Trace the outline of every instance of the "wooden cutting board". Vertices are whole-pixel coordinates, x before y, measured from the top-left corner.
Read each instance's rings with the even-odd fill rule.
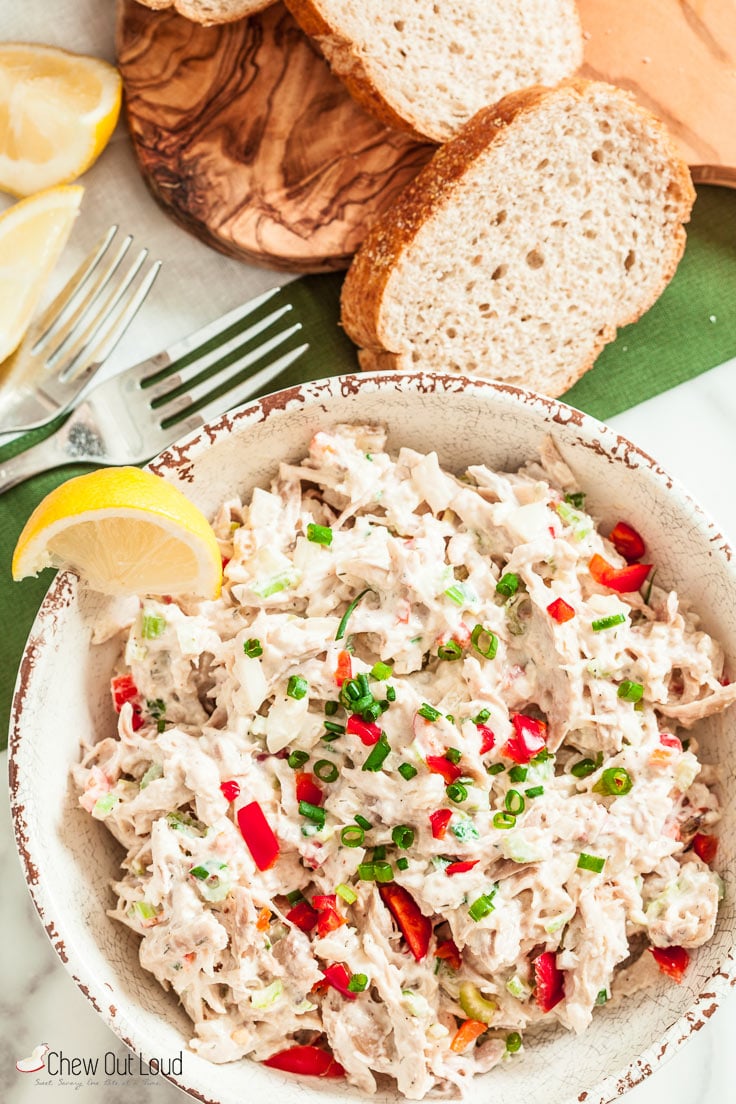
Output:
[[[118,0],[117,53],[125,88],[127,118],[139,166],[154,196],[179,223],[221,251],[245,260],[285,270],[313,272],[345,268],[369,225],[429,158],[433,148],[383,126],[355,104],[280,3],[249,19],[205,29],[169,11],[155,12],[132,0]],[[624,86],[671,127],[697,180],[736,186],[736,0],[578,0],[586,38],[584,75]]]

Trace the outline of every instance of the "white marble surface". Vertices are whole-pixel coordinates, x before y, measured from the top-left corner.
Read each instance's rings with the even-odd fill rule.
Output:
[[[0,827],[0,980],[0,1101],[4,1104],[54,1104],[73,1100],[80,1104],[167,1104],[183,1097],[165,1081],[137,1076],[95,1078],[16,1073],[15,1063],[43,1042],[68,1055],[101,1058],[113,1051],[124,1063],[127,1052],[97,1016],[60,964],[33,910],[13,844],[4,786]],[[177,229],[160,213],[138,177],[123,129],[119,127],[109,149],[83,182],[87,188],[83,212],[59,271],[57,284],[110,223],[118,222],[165,263],[147,311],[128,333],[109,363],[110,372],[159,349],[167,342],[276,282],[274,274],[226,260]],[[736,470],[736,360],[616,418],[614,424],[654,456],[691,491],[736,542],[736,499],[732,496],[729,475]],[[736,996],[670,1063],[626,1096],[627,1104],[726,1104],[736,1098],[736,1047]],[[38,40],[112,58],[112,4],[107,0],[0,0],[0,40]],[[520,1098],[544,1104],[543,1090],[520,1084]]]

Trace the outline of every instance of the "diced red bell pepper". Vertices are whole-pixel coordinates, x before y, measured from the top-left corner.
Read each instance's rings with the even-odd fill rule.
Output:
[[[272,867],[278,858],[280,849],[278,840],[271,828],[258,802],[254,801],[237,810],[237,821],[242,836],[259,870],[263,871]]]
[[[317,924],[318,920],[318,912],[306,901],[300,901],[285,915],[286,920],[292,923],[305,933],[311,932]]]
[[[680,740],[677,736],[667,733],[660,733],[659,739],[662,746],[671,748],[682,751],[682,744]]]
[[[616,568],[596,553],[591,559],[588,566],[591,575],[600,584],[619,593],[631,593],[639,590],[643,584],[652,567],[652,564],[632,564],[622,568]]]
[[[661,972],[669,976],[677,983],[681,983],[690,961],[690,956],[687,950],[678,946],[666,948],[653,947],[649,948]]]
[[[476,726],[481,737],[480,755],[484,755],[495,746],[495,734],[489,727],[484,724],[478,724]]]
[[[324,799],[324,793],[316,783],[314,775],[309,772],[298,772],[295,777],[296,795],[297,801],[303,801],[319,807]]]
[[[480,861],[478,860],[468,860],[464,861],[459,861],[451,863],[446,867],[445,872],[448,875],[452,875],[469,871]]]
[[[127,702],[131,702],[133,710],[131,724],[134,731],[139,730],[144,723],[141,706],[138,704],[139,692],[130,674],[115,676],[111,681],[111,689],[114,708],[117,713],[121,712],[123,705]]]
[[[235,780],[226,780],[221,783],[220,788],[223,795],[227,801],[232,802],[240,795],[240,788],[239,783]]]
[[[531,759],[545,748],[546,744],[547,726],[544,722],[526,715],[518,713],[511,716],[514,733],[507,742],[502,750],[503,754],[518,764],[528,764]]]
[[[455,970],[460,970],[462,963],[462,959],[460,950],[452,939],[448,939],[438,944],[435,953],[435,957],[439,959],[447,961],[448,965]]]
[[[638,532],[624,521],[618,521],[608,537],[618,553],[630,563],[640,560],[645,551],[644,541]]]
[[[536,985],[535,992],[535,999],[538,1006],[544,1013],[548,1012],[564,999],[564,976],[557,966],[555,956],[552,952],[543,952],[533,961]]]
[[[459,764],[453,763],[444,756],[430,755],[426,757],[427,766],[432,772],[441,774],[446,784],[449,785],[457,780],[464,773]]]
[[[337,685],[341,687],[345,680],[352,678],[352,666],[351,655],[347,650],[339,651],[337,665],[335,672],[335,680]]]
[[[345,1076],[345,1070],[334,1058],[329,1051],[316,1046],[308,1045],[292,1047],[277,1053],[264,1060],[263,1064],[268,1067],[305,1076],[311,1076],[333,1078],[341,1078]]]
[[[448,809],[441,809],[430,814],[429,818],[432,830],[432,834],[435,839],[444,839],[448,825],[452,815],[452,810]]]
[[[365,746],[371,746],[377,743],[380,738],[382,731],[378,725],[370,722],[366,722],[357,714],[352,714],[349,718],[346,727],[347,733],[357,735]]]
[[[337,907],[337,899],[336,894],[326,894],[322,895],[314,895],[312,899],[312,905],[316,910],[331,909],[335,910]]]
[[[384,903],[390,910],[415,959],[419,962],[426,956],[432,934],[432,924],[430,918],[423,914],[414,900],[405,888],[395,883],[387,883],[379,886],[379,893]]]
[[[557,623],[562,624],[570,620],[575,617],[575,611],[563,598],[559,597],[549,604],[546,608],[548,613]]]
[[[345,966],[340,963],[334,963],[329,965],[322,971],[324,976],[331,986],[347,999],[356,1000],[356,993],[349,991],[348,986],[351,975]]]
[[[462,1053],[482,1034],[488,1030],[488,1024],[477,1020],[467,1019],[461,1026],[456,1033],[450,1045],[450,1049],[455,1053]]]
[[[346,923],[346,919],[335,909],[331,908],[325,908],[319,911],[319,917],[317,927],[317,934],[319,938],[322,938]]]
[[[698,833],[693,838],[692,846],[695,852],[702,861],[708,864],[712,863],[716,856],[718,845],[718,838],[714,836]]]

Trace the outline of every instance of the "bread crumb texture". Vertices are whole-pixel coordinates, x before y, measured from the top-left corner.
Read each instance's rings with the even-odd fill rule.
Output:
[[[172,8],[181,15],[190,20],[205,25],[211,25],[234,21],[262,10],[271,5],[274,0],[139,0],[139,2],[154,10],[162,10]]]
[[[456,139],[443,147],[366,239],[349,270],[343,289],[343,325],[358,346],[363,368],[450,371],[512,382],[556,397],[591,366],[602,347],[615,337],[616,328],[634,321],[657,299],[676,269],[685,245],[684,228],[695,196],[688,171],[663,124],[637,105],[630,95],[603,83],[575,80],[552,90],[539,88],[519,93],[476,115]]]
[[[540,83],[554,84],[577,71],[583,60],[582,33],[574,0],[384,0],[373,4],[358,0],[287,0],[287,5],[309,35],[313,35],[336,74],[344,80],[356,98],[389,123],[440,143],[449,140],[480,108],[517,89]]]

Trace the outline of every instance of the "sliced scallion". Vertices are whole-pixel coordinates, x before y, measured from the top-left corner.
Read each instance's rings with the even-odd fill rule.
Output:
[[[394,702],[396,699],[396,690],[394,686],[388,686],[386,689],[386,698],[388,702]]]
[[[409,864],[409,860],[405,857],[401,856],[396,861],[396,865],[399,870],[404,871],[408,868]]]
[[[307,539],[311,542],[327,546],[331,544],[333,536],[332,528],[312,523],[307,524]]]
[[[621,612],[616,614],[612,614],[602,618],[594,620],[591,624],[592,630],[598,632],[608,630],[626,622],[626,615]]]
[[[288,755],[287,762],[289,767],[294,770],[299,770],[310,758],[309,753],[301,750],[294,750]]]
[[[516,1053],[521,1049],[522,1043],[522,1036],[517,1032],[512,1032],[506,1036],[506,1049],[508,1053]]]
[[[263,653],[263,647],[260,640],[256,638],[248,638],[243,644],[243,648],[244,654],[250,658],[255,658],[261,656]]]
[[[437,654],[441,660],[452,661],[461,658],[463,653],[460,645],[454,640],[451,639],[444,644],[440,645]]]
[[[359,603],[372,588],[368,587],[363,590],[349,605],[342,618],[339,624],[335,639],[340,641],[345,634],[348,621],[350,617]]]
[[[493,821],[493,825],[498,829],[510,829],[514,827],[516,823],[516,816],[506,811],[499,811],[494,814]]]
[[[470,916],[476,923],[494,911],[493,898],[495,894],[495,890],[488,894],[483,894],[471,904],[468,911]]]
[[[347,986],[348,991],[355,993],[363,992],[367,987],[369,982],[367,975],[360,973],[352,974]]]
[[[629,793],[632,788],[633,784],[631,777],[624,768],[608,768],[602,772],[601,778],[593,787],[594,792],[615,796],[623,795]]]
[[[396,846],[402,849],[407,849],[412,846],[415,838],[415,833],[411,827],[404,825],[396,825],[392,831],[392,839]]]
[[[462,756],[462,753],[458,748],[450,748],[446,749],[445,754],[445,758],[453,764],[457,764],[460,760]]]
[[[504,771],[506,767],[501,763],[496,763],[490,764],[486,767],[486,772],[490,775],[495,775],[500,773]]]
[[[521,793],[514,789],[509,789],[506,794],[504,803],[506,811],[515,816],[519,816],[524,812],[525,806],[525,800]]]
[[[512,597],[518,591],[520,579],[517,574],[508,572],[503,575],[496,584],[496,592],[504,597]]]
[[[386,737],[385,733],[382,732],[377,742],[372,749],[362,766],[362,770],[374,772],[381,770],[384,762],[391,750]]]
[[[341,882],[336,888],[335,892],[339,896],[348,904],[352,904],[356,902],[358,897],[352,888]]]
[[[512,782],[516,783],[525,781],[528,771],[527,767],[519,765],[514,765],[509,771],[509,777]]]
[[[338,777],[339,772],[335,763],[324,759],[319,759],[314,765],[313,772],[319,780],[328,783],[334,782]]]
[[[326,814],[324,809],[305,801],[300,801],[298,808],[300,814],[317,825],[320,829],[324,827]]]
[[[441,714],[440,712],[428,703],[424,702],[416,712],[425,719],[432,722],[436,721],[440,718]]]
[[[605,858],[592,855],[585,853],[580,853],[577,864],[578,868],[598,873],[602,872],[606,862]]]
[[[389,665],[382,662],[376,662],[372,668],[370,674],[372,678],[378,681],[385,681],[390,678],[393,672],[393,668]]]
[[[525,792],[526,797],[531,798],[535,798],[542,795],[544,792],[544,786],[540,785],[526,789]]]
[[[497,653],[498,645],[498,637],[492,632],[479,623],[473,628],[471,635],[471,644],[479,654],[485,658],[490,660],[494,659]]]
[[[356,814],[354,818],[355,822],[362,828],[366,831],[372,830],[372,824],[364,817],[360,814]]]
[[[446,787],[446,793],[449,799],[456,803],[461,803],[467,799],[468,793],[467,787],[461,781],[456,781]]]
[[[287,695],[293,699],[297,700],[301,700],[307,695],[309,688],[307,680],[299,675],[292,675],[289,679],[287,687]]]
[[[365,835],[363,828],[357,825],[348,825],[341,830],[341,841],[344,846],[352,848],[362,846]]]
[[[325,702],[324,711],[327,716],[334,716],[337,712],[339,708],[340,703],[335,700],[329,700]]]
[[[628,702],[637,703],[643,698],[644,688],[642,684],[628,680],[624,680],[619,686],[617,692],[617,697]]]
[[[408,781],[415,777],[419,771],[411,764],[405,762],[399,765],[398,770],[404,779]]]

